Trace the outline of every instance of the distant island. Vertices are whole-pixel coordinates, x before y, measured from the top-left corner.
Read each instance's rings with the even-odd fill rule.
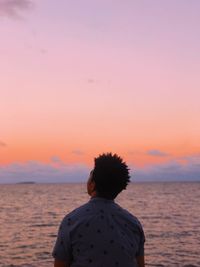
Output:
[[[18,184],[36,184],[36,182],[32,181],[23,181],[21,182],[16,183]]]

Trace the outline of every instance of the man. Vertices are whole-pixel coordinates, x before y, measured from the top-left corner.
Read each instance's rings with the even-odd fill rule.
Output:
[[[56,243],[53,251],[54,263],[54,267],[141,267],[145,267],[144,258],[144,245],[145,239],[142,227],[137,218],[114,202],[114,200],[119,193],[124,190],[130,181],[129,170],[127,165],[120,157],[115,154],[107,153],[95,158],[95,164],[94,168],[91,172],[87,184],[87,190],[92,199],[87,203],[65,216],[60,226]]]

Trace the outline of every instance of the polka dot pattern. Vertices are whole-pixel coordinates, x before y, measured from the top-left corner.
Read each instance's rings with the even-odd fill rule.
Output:
[[[129,261],[134,258],[139,251],[142,238],[143,238],[141,225],[139,224],[137,219],[128,213],[123,211],[115,202],[108,200],[96,198],[91,200],[86,204],[66,216],[60,228],[58,239],[55,246],[53,255],[55,258],[71,260],[78,263],[82,262],[83,266],[97,267],[102,266],[116,267],[133,266],[134,263]],[[141,253],[143,253],[143,246],[141,249]]]

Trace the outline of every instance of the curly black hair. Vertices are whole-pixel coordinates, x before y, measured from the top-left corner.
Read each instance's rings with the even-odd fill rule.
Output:
[[[103,197],[109,199],[114,199],[122,190],[126,189],[126,187],[130,181],[129,169],[125,162],[117,154],[107,153],[103,153],[96,158],[94,159],[95,163],[94,169],[93,171],[92,180],[95,182],[97,194],[99,197]]]

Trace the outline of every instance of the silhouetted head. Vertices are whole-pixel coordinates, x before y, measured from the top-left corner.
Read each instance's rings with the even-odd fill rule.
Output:
[[[92,196],[96,196],[105,198],[110,199],[114,199],[122,190],[126,189],[126,187],[130,181],[129,169],[125,162],[123,162],[122,158],[115,154],[109,153],[105,154],[99,155],[99,157],[95,158],[95,165],[93,170],[91,171],[90,176],[88,180],[87,186],[88,194]]]

